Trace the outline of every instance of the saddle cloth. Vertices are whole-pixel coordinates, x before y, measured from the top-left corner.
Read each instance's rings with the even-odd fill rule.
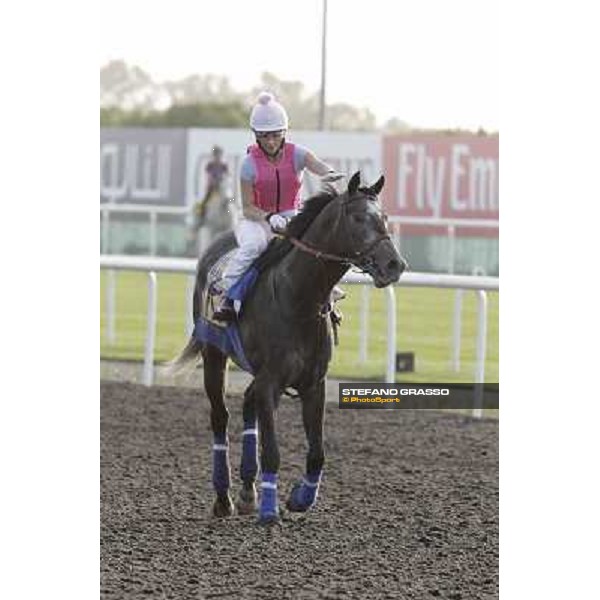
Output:
[[[223,294],[225,293],[235,301],[234,305],[239,315],[243,300],[256,281],[259,272],[251,266],[232,287],[226,292],[222,286],[223,271],[235,251],[235,248],[221,257],[213,266],[208,274],[206,284],[201,298],[200,315],[195,324],[194,336],[198,341],[215,346],[231,358],[241,369],[253,374],[253,369],[246,357],[242,345],[237,322],[226,323],[214,320],[213,316]]]

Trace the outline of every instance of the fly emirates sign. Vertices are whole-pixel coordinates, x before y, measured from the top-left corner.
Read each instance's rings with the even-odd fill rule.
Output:
[[[387,179],[383,194],[384,201],[388,214],[415,217],[477,219],[497,220],[499,213],[498,190],[498,136],[463,136],[401,135],[384,138],[384,165]]]

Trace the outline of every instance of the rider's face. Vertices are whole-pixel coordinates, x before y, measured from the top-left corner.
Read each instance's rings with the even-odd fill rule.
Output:
[[[285,136],[285,130],[269,132],[256,132],[255,135],[257,140],[262,147],[267,153],[272,154],[278,150],[281,143]]]

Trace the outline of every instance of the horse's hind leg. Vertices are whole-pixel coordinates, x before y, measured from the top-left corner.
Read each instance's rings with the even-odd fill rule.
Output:
[[[244,392],[243,415],[244,425],[242,447],[242,455],[240,467],[240,476],[243,484],[236,504],[238,514],[252,514],[256,512],[257,508],[257,497],[255,483],[258,469],[257,452],[257,437],[258,433],[255,401],[253,391],[253,382]]]
[[[303,422],[309,448],[306,463],[306,472],[302,482],[294,486],[287,502],[287,508],[292,511],[303,512],[314,506],[316,502],[322,469],[324,462],[323,435],[324,408],[325,402],[325,380],[323,379],[310,388],[300,392],[301,397]]]
[[[204,380],[205,388],[211,404],[211,424],[213,432],[213,485],[217,496],[213,506],[213,514],[218,517],[232,516],[234,508],[229,494],[230,482],[230,473],[227,430],[229,415],[224,403],[224,388],[227,357],[215,347],[207,345],[202,351],[204,368]]]
[[[259,426],[261,451],[260,461],[261,469],[261,493],[259,509],[259,522],[263,524],[279,522],[279,512],[277,494],[277,482],[280,460],[275,428],[275,414],[279,399],[279,386],[268,372],[260,372],[254,380],[253,394]]]

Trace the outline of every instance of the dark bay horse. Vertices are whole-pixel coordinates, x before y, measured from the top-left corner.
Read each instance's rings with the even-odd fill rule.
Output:
[[[301,483],[295,485],[287,502],[288,510],[302,512],[308,510],[316,501],[324,459],[323,426],[326,375],[332,352],[330,323],[323,310],[334,286],[352,265],[371,275],[376,287],[384,287],[397,281],[406,266],[391,240],[386,227],[384,214],[377,197],[384,184],[383,176],[371,187],[362,187],[358,171],[353,175],[345,192],[326,191],[306,201],[302,211],[289,222],[284,239],[274,239],[260,259],[263,266],[257,282],[245,300],[239,320],[239,329],[247,359],[253,368],[254,379],[245,392],[243,407],[244,430],[240,476],[243,484],[237,502],[238,512],[244,514],[256,511],[257,438],[260,431],[261,496],[259,510],[259,521],[265,523],[278,520],[277,481],[280,459],[275,426],[275,414],[282,391],[288,388],[296,389],[301,401],[303,422],[308,444],[305,475]],[[230,516],[235,510],[229,493],[230,483],[227,430],[229,414],[224,402],[224,386],[227,357],[213,345],[199,343],[193,336],[174,364],[180,365],[193,360],[201,353],[203,358],[205,388],[211,404],[211,423],[214,436],[213,457],[213,482],[216,494],[212,512],[217,516]],[[197,321],[208,273],[218,258],[236,246],[233,233],[216,239],[199,262],[194,297],[194,321]]]

